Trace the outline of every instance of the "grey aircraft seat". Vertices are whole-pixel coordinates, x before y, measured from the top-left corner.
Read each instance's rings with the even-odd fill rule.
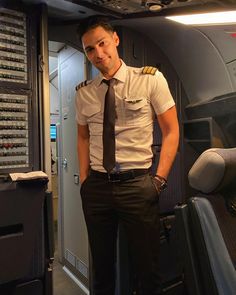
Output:
[[[236,148],[231,148],[225,149],[215,148],[204,151],[196,161],[189,172],[189,184],[197,191],[196,195],[188,200],[186,204],[176,206],[175,211],[180,242],[182,247],[184,263],[184,271],[185,283],[189,294],[194,295],[231,295],[236,294],[236,190]]]

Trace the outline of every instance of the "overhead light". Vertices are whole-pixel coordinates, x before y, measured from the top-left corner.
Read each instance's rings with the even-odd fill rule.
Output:
[[[184,24],[189,25],[204,25],[211,24],[215,25],[222,24],[229,24],[236,23],[236,11],[226,11],[224,12],[216,12],[212,13],[194,14],[185,15],[171,16],[165,18]]]
[[[154,0],[156,1],[152,0],[154,1],[150,0],[145,0],[143,1],[142,2],[142,3],[144,7],[146,6],[150,11],[155,12],[160,11],[163,7],[163,5],[159,2],[161,1]]]
[[[153,12],[156,12],[161,10],[162,9],[162,5],[160,4],[151,4],[153,5],[149,5],[149,10]]]

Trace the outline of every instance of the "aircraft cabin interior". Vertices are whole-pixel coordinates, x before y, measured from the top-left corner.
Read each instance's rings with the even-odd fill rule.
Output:
[[[77,28],[81,20],[89,16],[102,15],[113,25],[120,39],[118,50],[120,56],[127,65],[140,68],[147,66],[155,67],[165,76],[176,105],[180,131],[180,139],[177,154],[168,179],[168,188],[161,193],[160,204],[160,270],[163,295],[236,295],[236,0],[31,0],[0,0],[0,295],[93,295],[92,280],[92,262],[80,195],[80,179],[77,154],[77,129],[75,105],[76,86],[86,80],[92,80],[99,71],[89,63],[77,34]],[[138,295],[139,291],[130,272],[130,260],[125,232],[121,224],[117,241],[116,295]],[[155,119],[152,145],[153,157],[152,172],[157,168],[162,146],[162,133]]]

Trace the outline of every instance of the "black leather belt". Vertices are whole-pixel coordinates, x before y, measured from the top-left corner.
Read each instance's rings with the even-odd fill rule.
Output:
[[[90,171],[90,175],[104,179],[106,179],[110,182],[120,182],[135,178],[139,176],[145,175],[145,174],[149,173],[150,169],[133,169],[131,170],[122,171],[118,172],[108,173],[92,170]]]

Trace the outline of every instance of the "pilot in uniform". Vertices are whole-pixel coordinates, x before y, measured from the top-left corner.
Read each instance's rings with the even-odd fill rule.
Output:
[[[88,125],[89,131],[89,146],[90,168],[89,175],[81,186],[81,196],[91,249],[93,270],[94,275],[93,282],[95,294],[113,295],[115,286],[116,244],[118,223],[121,223],[127,236],[129,255],[131,259],[132,271],[133,276],[137,278],[139,291],[143,295],[150,295],[159,294],[160,283],[158,270],[159,242],[159,196],[162,184],[165,185],[165,180],[160,177],[160,183],[157,184],[156,178],[150,174],[153,155],[151,147],[153,142],[153,124],[155,116],[163,113],[172,108],[175,104],[163,74],[153,67],[136,68],[127,66],[122,60],[121,65],[113,77],[115,81],[114,89],[115,93],[116,117],[115,126],[116,164],[113,170],[115,176],[110,179],[103,166],[103,121],[104,99],[108,87],[103,81],[104,77],[101,73],[92,80],[83,82],[77,86],[76,109],[76,117],[78,125]]]

